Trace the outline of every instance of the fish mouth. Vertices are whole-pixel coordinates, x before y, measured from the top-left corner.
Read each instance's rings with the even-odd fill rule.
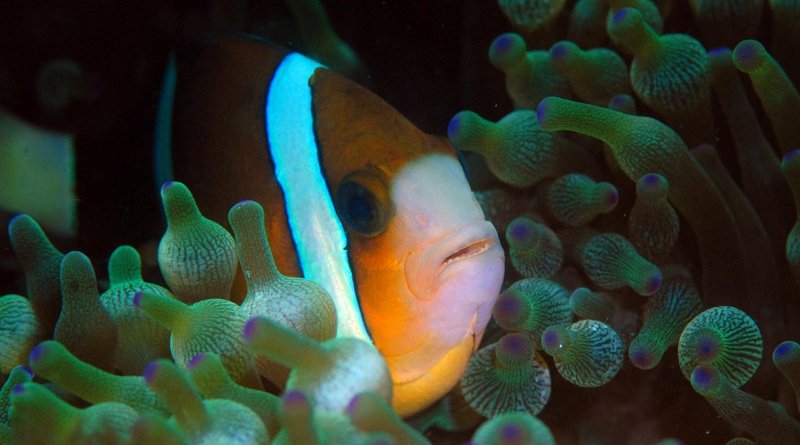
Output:
[[[496,230],[489,221],[482,219],[475,219],[453,229],[412,251],[405,262],[405,277],[410,291],[418,300],[427,301],[433,299],[437,294],[436,289],[445,281],[449,271],[462,264],[467,260],[492,251],[497,251],[502,255]]]

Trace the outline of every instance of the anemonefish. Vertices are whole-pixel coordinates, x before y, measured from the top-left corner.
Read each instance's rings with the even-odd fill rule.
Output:
[[[264,206],[268,236],[279,270],[288,275],[303,276],[323,286],[335,301],[339,336],[354,336],[372,342],[386,359],[393,381],[393,406],[400,415],[412,415],[443,396],[456,384],[472,352],[477,348],[490,317],[504,274],[504,256],[495,228],[487,220],[472,193],[453,147],[443,138],[426,135],[373,93],[306,57],[252,37],[228,36],[178,51],[175,60],[171,92],[168,88],[165,139],[170,147],[173,177],[189,185],[206,216],[224,224],[229,207],[242,199],[254,199]]]

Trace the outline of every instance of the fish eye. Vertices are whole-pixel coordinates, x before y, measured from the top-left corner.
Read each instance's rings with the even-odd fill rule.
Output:
[[[371,237],[380,234],[386,227],[393,212],[393,208],[388,196],[388,191],[384,181],[376,174],[361,171],[350,174],[343,179],[336,191],[336,207],[343,223],[350,229],[364,236]]]

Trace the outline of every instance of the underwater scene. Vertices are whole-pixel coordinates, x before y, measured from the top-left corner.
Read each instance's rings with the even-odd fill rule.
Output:
[[[323,0],[84,2],[11,0],[0,7],[0,237],[0,444],[528,444],[591,445],[800,444],[800,26],[800,0],[447,0],[439,1]]]

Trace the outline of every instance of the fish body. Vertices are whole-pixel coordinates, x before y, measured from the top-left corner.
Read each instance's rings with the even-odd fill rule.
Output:
[[[394,384],[393,406],[402,416],[417,412],[445,394],[457,382],[471,353],[477,348],[501,285],[505,258],[494,227],[486,220],[470,189],[452,146],[443,138],[426,135],[373,93],[303,56],[252,37],[227,36],[179,51],[175,60],[169,113],[161,117],[167,122],[172,177],[188,185],[208,217],[224,224],[228,209],[239,200],[252,199],[264,206],[268,238],[279,270],[286,275],[303,276],[323,286],[334,298],[339,336],[352,336],[373,342],[388,363]]]

